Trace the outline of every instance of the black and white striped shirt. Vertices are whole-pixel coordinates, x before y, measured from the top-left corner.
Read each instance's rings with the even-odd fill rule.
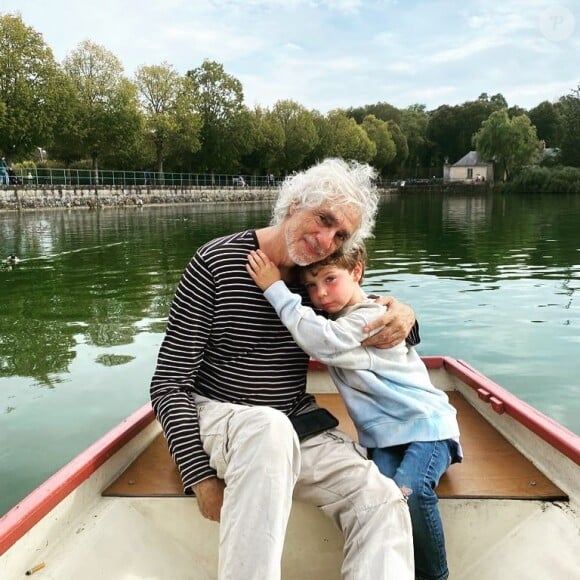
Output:
[[[216,475],[202,446],[193,392],[214,400],[249,405],[268,405],[290,415],[305,409],[314,399],[306,393],[306,376],[308,357],[297,345],[246,270],[248,254],[259,247],[255,231],[251,230],[212,240],[198,250],[188,265],[179,283],[171,306],[166,334],[161,346],[155,371],[151,384],[151,402],[168,441],[170,451],[180,471],[185,490],[190,493],[192,485]],[[290,289],[308,299],[303,287],[289,285]],[[418,343],[418,332],[415,328],[408,341]]]
[[[171,453],[178,466],[186,490],[196,483],[215,475],[200,440],[196,408],[192,398],[194,392],[218,401],[252,405],[268,405],[290,415],[308,406],[313,398],[305,392],[308,357],[297,345],[245,268],[249,252],[259,247],[255,231],[246,231],[211,241],[200,248],[188,265],[177,288],[170,311],[168,327],[161,348],[151,386],[151,400],[168,442]]]

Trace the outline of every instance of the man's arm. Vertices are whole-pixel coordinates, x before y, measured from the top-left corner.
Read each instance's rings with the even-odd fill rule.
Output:
[[[213,280],[202,259],[196,254],[187,267],[179,283],[171,306],[168,325],[159,353],[156,369],[151,382],[150,392],[153,409],[162,426],[171,454],[179,469],[186,492],[191,492],[193,486],[205,480],[215,478],[215,472],[209,465],[209,459],[203,448],[200,436],[197,409],[191,395],[196,375],[210,331],[213,307]],[[219,510],[216,517],[214,508],[211,519],[219,519]]]

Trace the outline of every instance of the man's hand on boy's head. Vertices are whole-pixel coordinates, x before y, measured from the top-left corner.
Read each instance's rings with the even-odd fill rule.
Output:
[[[251,251],[248,257],[248,263],[246,266],[247,271],[261,290],[265,290],[274,283],[279,280],[281,280],[281,274],[278,268],[261,249],[256,251]]]

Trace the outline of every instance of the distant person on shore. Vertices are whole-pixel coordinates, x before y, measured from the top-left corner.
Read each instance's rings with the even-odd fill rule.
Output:
[[[9,185],[10,183],[10,179],[8,171],[8,166],[5,157],[0,158],[0,183],[5,183],[3,184]]]
[[[449,576],[444,535],[435,489],[450,463],[462,461],[456,412],[445,393],[432,385],[427,369],[414,348],[402,342],[390,349],[360,346],[366,335],[362,330],[365,325],[379,316],[384,307],[366,296],[361,287],[366,261],[365,247],[361,244],[345,253],[340,251],[316,263],[300,268],[300,277],[314,306],[326,312],[329,317],[318,315],[312,308],[302,305],[302,296],[291,291],[282,279],[280,271],[262,250],[252,251],[249,256],[248,271],[296,341],[309,355],[326,364],[357,429],[360,443],[365,446],[382,473],[396,482],[407,497],[413,528],[416,579],[445,579]]]
[[[199,248],[186,269],[177,288],[151,386],[152,406],[161,424],[187,493],[195,493],[202,516],[219,523],[219,580],[277,580],[281,578],[281,557],[293,498],[318,506],[344,534],[343,580],[409,580],[414,579],[411,524],[407,505],[399,486],[381,475],[377,467],[346,434],[326,426],[310,438],[300,440],[290,420],[317,408],[314,397],[306,392],[307,354],[297,345],[248,273],[246,260],[250,251],[260,249],[270,256],[291,288],[299,288],[295,266],[309,264],[371,235],[379,198],[372,181],[375,174],[370,166],[330,158],[283,182],[269,226],[217,238]],[[392,307],[369,325],[383,328],[376,343],[386,346],[399,342],[413,329],[412,340],[419,341],[412,310],[392,299],[385,299]]]
[[[12,185],[22,185],[22,181],[17,175],[12,165],[7,170],[7,171],[9,178],[9,183]]]

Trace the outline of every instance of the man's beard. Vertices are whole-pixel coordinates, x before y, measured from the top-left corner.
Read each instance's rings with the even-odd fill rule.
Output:
[[[302,251],[298,248],[302,239],[297,239],[294,237],[295,231],[291,228],[287,228],[285,234],[288,254],[293,263],[299,266],[307,266],[325,257],[325,252],[321,249],[310,246],[308,242],[305,242],[308,247],[315,251],[313,252],[305,250]]]

